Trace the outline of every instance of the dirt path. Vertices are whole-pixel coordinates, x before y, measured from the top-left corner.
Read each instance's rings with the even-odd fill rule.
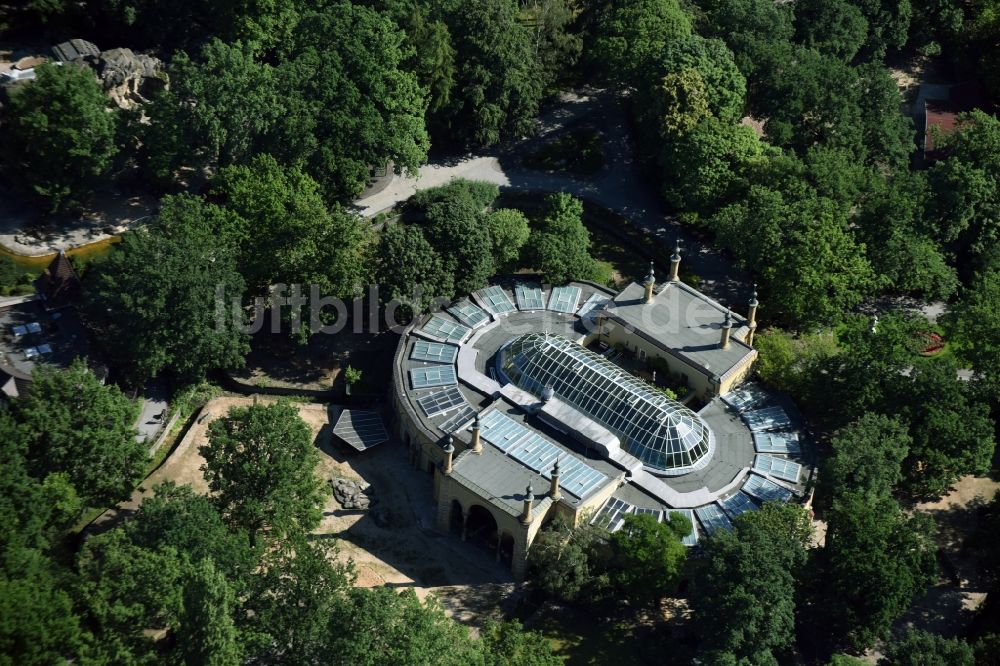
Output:
[[[388,520],[384,525],[377,525],[370,512],[344,510],[330,493],[327,497],[322,521],[314,536],[335,541],[342,561],[353,560],[357,573],[357,585],[365,587],[383,586],[414,588],[420,598],[435,595],[449,614],[461,621],[475,623],[510,603],[517,590],[508,571],[493,562],[487,554],[434,530],[435,505],[431,492],[433,479],[409,466],[403,444],[390,441],[360,456],[333,444],[331,431],[341,408],[317,403],[297,404],[300,417],[308,424],[322,453],[317,473],[326,481],[336,476],[369,483]],[[190,485],[199,493],[209,492],[200,468],[204,460],[197,450],[206,440],[208,424],[229,412],[233,407],[253,404],[253,397],[222,397],[212,400],[201,412],[210,415],[202,423],[195,423],[164,463],[134,492],[132,498],[94,521],[98,530],[132,515],[142,499],[152,494],[152,487],[167,480]],[[261,402],[270,403],[273,399],[260,397]]]

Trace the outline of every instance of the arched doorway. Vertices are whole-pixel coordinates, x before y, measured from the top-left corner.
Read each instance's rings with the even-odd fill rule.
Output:
[[[464,519],[461,505],[458,500],[452,499],[449,520],[449,531],[454,534],[461,536]]]
[[[472,505],[469,510],[466,529],[467,541],[490,552],[495,554],[498,544],[498,529],[497,522],[489,511],[480,505]]]
[[[514,539],[512,535],[506,532],[503,532],[500,538],[499,545],[499,561],[508,567],[512,566],[514,547]]]

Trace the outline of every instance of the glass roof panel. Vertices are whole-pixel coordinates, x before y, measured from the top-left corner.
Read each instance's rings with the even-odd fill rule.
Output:
[[[751,430],[756,432],[787,429],[793,427],[794,425],[791,419],[782,407],[776,406],[771,406],[760,409],[743,412],[741,416]]]
[[[549,310],[565,313],[571,313],[575,312],[581,293],[581,288],[573,286],[562,286],[560,287],[553,287],[549,297],[548,306]]]
[[[723,509],[733,518],[734,518],[748,511],[756,510],[757,506],[752,501],[749,496],[741,491],[737,491],[736,493],[718,502]]]
[[[792,491],[770,480],[756,474],[752,474],[743,487],[743,491],[762,501],[774,501],[787,502],[793,495]]]
[[[582,318],[587,316],[596,309],[602,308],[604,305],[610,302],[610,298],[598,292],[594,292],[579,309],[576,314]]]
[[[718,529],[723,529],[732,530],[732,524],[729,518],[717,504],[709,504],[695,509],[694,511],[706,532],[709,536]]]
[[[479,290],[475,293],[485,305],[486,310],[495,315],[503,315],[515,311],[516,308],[502,288],[497,285],[492,285],[483,289]]]
[[[453,345],[429,341],[421,339],[416,339],[410,357],[414,360],[445,363],[449,364],[454,362],[459,348]]]
[[[755,456],[753,468],[755,471],[794,483],[798,482],[802,466],[789,460],[765,454],[759,454]]]
[[[430,319],[420,330],[424,333],[445,342],[457,342],[462,340],[471,332],[470,328],[451,320],[434,314]]]
[[[436,365],[427,367],[414,368],[409,371],[411,384],[414,389],[418,389],[442,386],[449,386],[457,383],[456,372],[454,366],[440,366]]]
[[[465,404],[467,404],[460,390],[456,387],[450,387],[450,388],[427,395],[418,399],[417,402],[428,418],[449,412]]]
[[[454,316],[464,325],[470,328],[476,328],[484,324],[489,321],[489,315],[481,308],[467,300],[447,308],[447,311]]]
[[[541,310],[545,308],[541,289],[536,285],[530,285],[519,283],[515,287],[515,294],[518,308],[523,311]]]
[[[698,530],[697,523],[693,509],[670,509],[664,514],[676,513],[681,514],[689,520],[692,526],[692,532],[682,539],[683,545],[691,547],[696,545],[698,542]]]
[[[753,438],[756,451],[762,453],[775,453],[789,455],[797,455],[801,454],[801,446],[797,433],[786,431],[773,431],[771,432],[757,432],[753,433]]]
[[[707,464],[714,449],[714,436],[696,414],[676,401],[667,398],[648,384],[629,374],[606,359],[561,336],[532,333],[516,337],[502,348],[497,358],[498,372],[504,379],[537,396],[549,385],[560,399],[572,405],[617,435],[627,450],[653,471],[668,475],[682,474],[702,467]]]

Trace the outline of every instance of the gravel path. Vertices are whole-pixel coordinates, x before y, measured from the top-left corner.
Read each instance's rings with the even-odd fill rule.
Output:
[[[732,266],[728,258],[699,240],[673,219],[656,191],[650,184],[636,159],[624,102],[617,94],[607,91],[587,91],[579,94],[567,93],[540,118],[540,131],[535,136],[475,155],[432,163],[422,167],[417,177],[396,176],[388,187],[373,196],[356,201],[355,205],[361,214],[370,217],[407,199],[416,191],[444,184],[456,178],[462,178],[492,182],[504,189],[544,192],[566,192],[619,213],[637,226],[650,232],[662,241],[664,256],[671,254],[675,238],[680,240],[687,268],[702,278],[701,289],[722,302],[741,308],[749,290],[746,276]],[[546,140],[584,119],[603,133],[605,166],[593,177],[575,177],[565,173],[535,171],[522,166],[522,158]]]

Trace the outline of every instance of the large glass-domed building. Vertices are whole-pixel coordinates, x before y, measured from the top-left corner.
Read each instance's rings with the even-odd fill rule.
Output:
[[[501,350],[497,357],[498,370],[508,381],[544,400],[550,392],[617,435],[627,451],[641,461],[650,473],[675,477],[702,468],[711,458],[715,444],[712,432],[696,414],[680,403],[668,398],[645,382],[627,373],[603,357],[561,336],[541,333],[530,333],[513,338]]]

